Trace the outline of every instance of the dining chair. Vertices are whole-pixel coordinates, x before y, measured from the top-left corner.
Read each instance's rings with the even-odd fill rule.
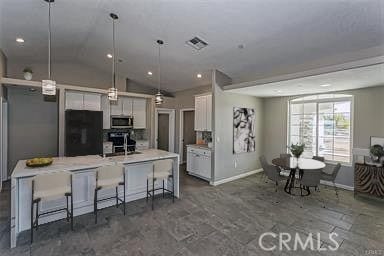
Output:
[[[280,156],[280,158],[290,158],[291,156],[291,154],[289,153],[281,153]]]
[[[288,159],[292,157],[290,153],[281,153],[280,156],[280,158],[285,159],[289,158]],[[285,173],[286,174],[290,174],[285,171],[288,171],[290,172],[290,168],[287,168],[279,167],[281,171]]]
[[[73,231],[73,209],[72,176],[70,172],[63,172],[65,171],[48,174],[39,174],[32,178],[31,209],[31,238],[30,242],[33,243],[33,230],[35,227],[38,231],[39,223],[39,218],[44,215],[48,215],[55,212],[66,211],[66,220],[71,222],[71,228]],[[41,212],[39,210],[39,205],[40,203],[58,199],[66,197],[66,208],[54,209],[56,210]],[[36,204],[35,213],[35,219],[34,216],[34,207]],[[71,207],[69,209],[69,196],[70,200]]]
[[[116,200],[116,207],[118,207],[119,203],[123,204],[123,210],[124,216],[126,213],[126,202],[125,198],[126,194],[125,185],[125,174],[124,167],[120,165],[110,165],[106,166],[102,166],[96,169],[96,185],[94,193],[94,207],[95,223],[97,223],[98,206],[98,202],[114,199]],[[115,188],[115,196],[99,199],[98,196],[98,191],[102,189],[108,189],[110,188]],[[123,186],[123,199],[119,198],[118,190],[119,186]]]
[[[322,174],[321,169],[310,169],[306,170],[303,170],[303,172],[301,178],[300,180],[299,178],[300,192],[301,196],[305,196],[303,194],[303,189],[308,189],[308,194],[310,193],[309,190],[311,187],[316,188],[319,186]]]
[[[312,159],[323,162],[325,162],[325,158],[320,156],[313,156]]]
[[[280,171],[278,167],[270,164],[267,161],[264,155],[263,155],[259,157],[259,160],[264,171],[264,172],[268,179],[274,182],[275,182],[275,192],[277,192],[278,183],[284,179],[279,175],[279,171]]]
[[[326,165],[326,169],[325,167],[322,171],[321,180],[332,182],[337,198],[338,196],[338,192],[337,188],[335,184],[335,180],[341,168],[341,164],[339,163],[337,163],[332,169],[332,165]]]

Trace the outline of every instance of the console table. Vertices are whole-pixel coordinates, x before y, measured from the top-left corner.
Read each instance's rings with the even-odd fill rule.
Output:
[[[365,164],[355,163],[355,192],[361,193],[368,194],[379,197],[384,198],[384,167],[378,167]]]

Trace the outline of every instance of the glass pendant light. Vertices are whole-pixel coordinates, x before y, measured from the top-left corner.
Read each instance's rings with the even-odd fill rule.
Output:
[[[156,95],[155,93],[155,103],[156,105],[160,105],[162,104],[164,100],[163,99],[163,95],[161,93],[161,71],[160,56],[161,58],[160,52],[161,46],[165,43],[161,40],[157,40],[158,48],[158,91]]]
[[[116,61],[115,42],[115,22],[118,18],[118,16],[116,14],[112,13],[110,13],[110,17],[112,18],[113,24],[113,46],[112,65],[112,86],[108,91],[108,99],[111,101],[117,101],[118,97],[118,92],[116,86]]]
[[[56,95],[56,81],[51,80],[51,3],[55,2],[53,1],[55,0],[45,0],[48,4],[48,53],[48,79],[44,80],[42,80],[42,94],[52,96]]]

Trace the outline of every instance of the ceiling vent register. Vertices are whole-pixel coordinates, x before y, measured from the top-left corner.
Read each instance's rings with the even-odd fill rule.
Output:
[[[207,45],[208,47],[208,43],[197,37],[195,37],[186,42],[187,44],[197,50],[200,50],[206,47]]]

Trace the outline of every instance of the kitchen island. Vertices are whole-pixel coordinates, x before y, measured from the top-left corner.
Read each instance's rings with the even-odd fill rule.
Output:
[[[153,149],[143,150],[138,154],[117,156],[105,158],[96,155],[73,157],[61,157],[53,158],[53,164],[49,166],[38,168],[30,168],[26,166],[26,160],[19,160],[12,173],[11,178],[12,185],[11,192],[11,247],[16,247],[17,237],[20,232],[30,229],[30,215],[32,178],[38,174],[50,173],[66,171],[72,171],[74,204],[74,217],[83,214],[93,212],[93,202],[96,179],[96,168],[106,165],[120,164],[124,166],[124,170],[126,174],[126,200],[127,202],[146,197],[146,183],[147,175],[152,172],[153,161],[164,159],[173,159],[173,168],[175,184],[175,197],[179,198],[179,155],[174,153]],[[49,211],[65,207],[65,198],[54,200],[41,203],[40,211]],[[61,212],[40,217],[39,221],[41,224],[61,219],[65,219],[67,213]],[[114,188],[102,190],[99,193],[100,198],[104,198],[113,196],[115,192]],[[103,208],[111,206],[115,204],[115,199],[110,200],[99,203],[99,208]],[[167,188],[172,190],[172,184],[166,184]],[[159,183],[155,183],[156,188],[163,185]],[[160,189],[157,193],[162,193]]]

